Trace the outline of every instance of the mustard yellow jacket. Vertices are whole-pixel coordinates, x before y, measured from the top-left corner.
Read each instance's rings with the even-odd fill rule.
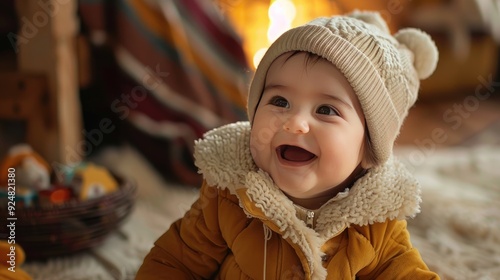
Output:
[[[294,205],[277,187],[266,173],[256,167],[250,155],[249,146],[250,127],[248,122],[239,122],[210,131],[195,146],[196,163],[205,180],[200,192],[200,197],[182,219],[174,223],[166,233],[159,238],[139,269],[136,279],[413,279],[440,279],[435,273],[429,271],[416,249],[412,247],[404,218],[418,214],[420,198],[418,184],[400,163],[392,159],[382,166],[373,168],[350,188],[328,201],[322,208],[314,229],[307,227],[305,223],[297,217]]]

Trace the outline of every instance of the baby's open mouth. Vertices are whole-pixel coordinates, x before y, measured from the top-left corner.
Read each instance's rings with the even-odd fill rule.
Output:
[[[281,145],[277,148],[277,152],[280,157],[285,160],[295,162],[306,162],[316,158],[316,155],[302,148],[296,146],[286,145]]]

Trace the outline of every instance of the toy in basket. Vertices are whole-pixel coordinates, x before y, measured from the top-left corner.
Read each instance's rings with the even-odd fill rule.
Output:
[[[12,148],[1,164],[0,185],[0,219],[15,218],[15,241],[23,246],[28,260],[41,259],[65,255],[81,251],[98,245],[127,218],[133,207],[136,191],[136,187],[133,182],[110,172],[106,168],[90,163],[81,163],[76,166],[65,168],[62,180],[50,180],[52,171],[49,165],[37,154],[24,144],[20,150],[18,146]],[[7,228],[0,228],[0,236],[8,235]]]

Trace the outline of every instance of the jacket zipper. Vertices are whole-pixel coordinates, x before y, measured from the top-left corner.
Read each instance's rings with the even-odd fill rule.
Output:
[[[278,256],[276,274],[276,278],[274,279],[280,279],[280,276],[282,268],[282,244],[283,240],[278,240]]]
[[[271,239],[272,235],[272,230],[268,227],[267,227],[265,223],[263,223],[264,237],[264,248],[263,267],[263,280],[266,280],[267,266],[267,242]]]
[[[314,227],[314,215],[315,215],[314,211],[308,210],[307,209],[306,223],[307,227],[312,228]]]

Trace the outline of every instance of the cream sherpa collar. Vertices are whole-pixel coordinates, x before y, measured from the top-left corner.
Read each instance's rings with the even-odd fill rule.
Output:
[[[357,181],[351,189],[340,193],[325,204],[322,208],[321,214],[318,218],[315,230],[310,229],[300,220],[296,216],[296,211],[291,202],[274,183],[268,174],[257,167],[252,159],[249,146],[250,132],[250,122],[237,122],[210,131],[205,134],[203,139],[196,142],[194,155],[196,165],[208,184],[223,189],[229,189],[231,193],[239,197],[236,190],[243,188],[256,207],[260,208],[266,217],[279,227],[282,235],[290,240],[301,248],[308,261],[313,273],[313,279],[325,279],[326,271],[321,264],[321,245],[328,240],[352,224],[361,226],[384,221],[388,219],[403,219],[414,216],[419,212],[420,194],[420,188],[417,182],[401,163],[392,158],[383,165],[373,168]],[[251,216],[247,209],[242,206],[245,211]]]

